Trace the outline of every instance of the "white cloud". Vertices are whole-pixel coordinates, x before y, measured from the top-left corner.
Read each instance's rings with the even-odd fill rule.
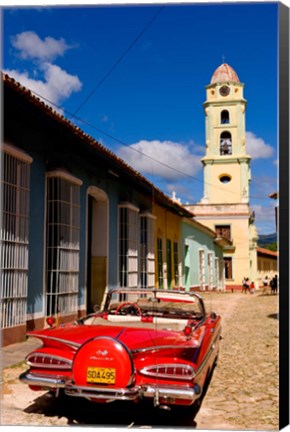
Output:
[[[19,51],[19,56],[24,59],[37,59],[43,61],[50,61],[54,60],[57,56],[63,56],[66,51],[71,47],[67,45],[64,39],[60,39],[58,40],[48,36],[43,40],[35,33],[31,31],[27,31],[18,34],[10,39],[13,47]]]
[[[48,63],[44,63],[40,65],[40,67],[44,74],[44,81],[30,78],[28,72],[20,72],[16,70],[9,70],[3,71],[27,88],[34,92],[39,96],[42,96],[45,102],[49,104],[48,100],[57,105],[63,100],[69,97],[74,92],[81,91],[82,84],[77,76],[69,74],[58,66]]]
[[[201,169],[200,157],[193,154],[193,148],[192,144],[188,145],[169,141],[164,141],[154,140],[152,141],[142,140],[128,147],[120,148],[118,154],[132,166],[137,170],[146,175],[153,175],[161,177],[167,180],[175,180],[184,177],[182,174],[193,176]]]
[[[72,48],[62,38],[58,40],[48,36],[42,40],[35,32],[27,31],[14,35],[11,39],[12,46],[19,51],[19,56],[21,59],[30,60],[30,67],[31,71],[25,70],[8,69],[3,72],[8,74],[22,85],[31,90],[47,104],[60,111],[62,111],[53,105],[58,105],[64,100],[70,97],[72,93],[80,91],[82,87],[82,83],[78,77],[69,73],[52,62],[57,56],[63,56],[68,49]]]
[[[268,144],[261,138],[257,137],[253,132],[246,132],[246,143],[247,151],[252,158],[252,159],[269,158],[273,156],[274,154],[274,148],[272,147]]]
[[[44,71],[46,81],[49,86],[50,92],[59,100],[68,98],[73,92],[81,91],[82,84],[79,79],[76,75],[72,75],[68,73],[57,65],[53,65],[49,63],[45,63],[42,67]]]

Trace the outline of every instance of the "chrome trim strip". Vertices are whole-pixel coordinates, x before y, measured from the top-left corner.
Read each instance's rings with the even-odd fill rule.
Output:
[[[79,348],[82,344],[71,341],[66,340],[55,337],[45,335],[37,334],[28,334],[29,337],[35,337],[41,339],[46,339],[56,341],[60,343],[61,343],[72,346],[73,347]]]
[[[142,397],[148,397],[155,398],[157,393],[159,398],[176,399],[189,401],[192,403],[201,396],[201,389],[197,384],[193,388],[189,388],[174,386],[169,387],[156,385],[153,384],[140,387],[138,386],[128,389],[121,388],[111,389],[96,387],[87,387],[67,386],[64,393],[70,396],[90,398],[101,399],[124,400],[133,400]]]
[[[131,352],[132,354],[145,352],[150,351],[157,351],[165,349],[192,349],[199,348],[192,345],[188,346],[190,345],[166,345],[162,346],[151,346],[151,347],[135,349],[131,350]]]
[[[207,353],[202,362],[198,368],[196,372],[196,375],[198,375],[202,370],[207,362],[208,358],[211,356],[214,349],[216,345],[216,342],[220,336],[221,332],[221,329],[217,334],[217,335],[214,339]]]
[[[90,398],[101,399],[124,400],[133,400],[141,396],[141,388],[138,386],[131,388],[108,388],[98,387],[76,386],[69,384],[65,389],[65,394],[70,396]]]
[[[194,386],[194,388],[175,387],[173,386],[169,387],[165,387],[157,385],[147,385],[143,390],[143,395],[146,397],[154,397],[158,393],[158,398],[164,398],[181,399],[189,401],[193,403],[197,399],[201,396],[201,388],[197,385]]]
[[[66,387],[67,377],[58,376],[52,377],[45,375],[30,373],[30,371],[26,371],[19,376],[20,381],[25,384],[43,387],[56,388],[62,388]]]

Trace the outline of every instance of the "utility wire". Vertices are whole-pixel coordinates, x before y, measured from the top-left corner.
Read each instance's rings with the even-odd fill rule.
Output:
[[[187,178],[209,186],[216,189],[223,190],[223,188],[217,186],[207,182],[177,169],[151,156],[146,154],[135,148],[130,144],[126,143],[120,139],[102,130],[94,125],[83,119],[73,114],[66,109],[56,104],[40,94],[33,90],[33,93],[40,98],[44,100],[49,104],[55,106],[58,110],[62,110],[64,112],[69,116],[73,116],[77,120],[82,123],[97,131],[103,135],[122,145],[139,154],[146,157],[151,160],[173,171],[178,173],[184,177],[188,177]],[[266,197],[258,196],[250,196],[253,198],[262,200],[266,200]],[[233,191],[228,191],[234,195],[239,195]]]
[[[120,57],[119,57],[113,65],[103,77],[102,77],[94,88],[74,112],[71,117],[72,119],[76,115],[87,102],[93,95],[96,91],[106,80],[121,62],[133,47],[143,35],[156,19],[160,13],[161,13],[165,6],[161,6],[141,31],[130,44]]]
[[[51,105],[55,106],[57,109],[61,110],[67,114],[70,120],[74,118],[79,121],[94,129],[103,135],[136,152],[141,155],[146,157],[159,164],[169,169],[178,173],[183,176],[196,181],[207,185],[216,189],[223,190],[223,188],[213,185],[202,180],[177,169],[140,151],[128,144],[108,133],[100,129],[76,115],[97,90],[106,80],[121,62],[128,53],[147,30],[156,19],[161,12],[164,8],[164,6],[161,6],[141,31],[130,44],[124,52],[116,61],[113,65],[108,71],[99,81],[92,91],[88,95],[75,111],[72,113],[64,108],[54,103],[48,99],[33,90],[33,93]],[[252,196],[251,198],[264,200],[267,198],[257,196]],[[234,195],[237,195],[237,193],[232,191],[228,191]]]

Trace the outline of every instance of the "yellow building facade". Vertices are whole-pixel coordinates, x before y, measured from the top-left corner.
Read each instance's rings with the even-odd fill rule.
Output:
[[[182,271],[180,246],[181,242],[181,218],[180,216],[157,204],[153,204],[153,213],[155,217],[155,231],[154,235],[155,241],[155,259],[156,263],[155,278],[155,285],[157,288],[172,289],[180,288],[182,284]]]
[[[246,101],[243,94],[244,85],[240,81],[235,71],[229,65],[224,63],[216,69],[206,90],[206,99],[204,103],[206,138],[206,148],[205,155],[202,159],[204,174],[204,195],[200,202],[189,207],[194,214],[196,219],[216,232],[218,236],[227,238],[231,244],[224,250],[224,264],[226,289],[240,289],[242,285],[242,279],[247,276],[258,288],[257,263],[257,234],[254,224],[254,216],[250,209],[249,204],[251,174],[250,165],[251,158],[246,151],[246,130],[245,125]]]

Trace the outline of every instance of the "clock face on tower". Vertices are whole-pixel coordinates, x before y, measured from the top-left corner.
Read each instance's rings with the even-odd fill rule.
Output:
[[[230,92],[230,88],[228,86],[224,85],[220,88],[220,90],[219,91],[221,96],[227,96]]]

